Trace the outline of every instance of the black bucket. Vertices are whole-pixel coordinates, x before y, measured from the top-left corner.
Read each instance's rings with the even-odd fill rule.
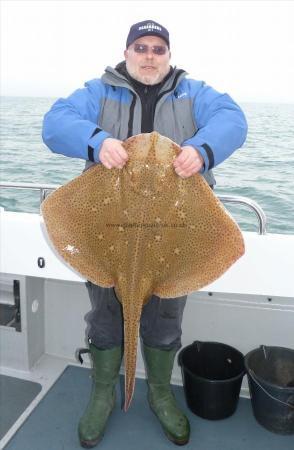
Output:
[[[252,350],[245,357],[245,366],[247,372],[253,412],[256,419],[261,425],[270,431],[280,434],[294,434],[294,350],[282,347],[261,346],[260,348]]]
[[[212,420],[223,419],[232,415],[236,410],[239,398],[242,381],[245,371],[243,354],[231,346],[222,343],[214,342],[205,342],[195,341],[194,343],[182,349],[179,355],[178,360],[182,370],[184,389],[187,404],[190,410],[195,414],[203,418]]]

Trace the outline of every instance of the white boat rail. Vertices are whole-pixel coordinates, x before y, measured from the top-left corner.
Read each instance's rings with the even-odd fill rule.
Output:
[[[16,182],[18,183],[12,182],[0,182],[0,189],[3,188],[8,188],[30,190],[35,190],[40,191],[40,205],[42,202],[46,197],[49,191],[53,191],[61,187],[61,185],[51,184],[26,183]]]
[[[219,200],[224,203],[228,203],[241,204],[246,206],[253,210],[258,220],[258,232],[261,236],[266,234],[266,217],[265,213],[258,203],[248,197],[238,196],[221,195],[217,195]],[[0,182],[0,189],[4,188],[35,190],[40,190],[40,205],[46,197],[50,191],[53,191],[62,186],[61,185],[49,184],[25,183],[5,182]]]
[[[266,215],[264,211],[258,203],[251,199],[247,197],[240,196],[218,195],[217,196],[218,198],[221,202],[226,203],[235,203],[244,205],[248,207],[252,210],[253,210],[258,220],[258,226],[259,234],[264,235],[266,234]]]

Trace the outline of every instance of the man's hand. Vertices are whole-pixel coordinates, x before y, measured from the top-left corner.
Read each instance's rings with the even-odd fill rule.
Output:
[[[174,161],[173,164],[176,172],[179,176],[183,178],[187,178],[195,174],[201,170],[204,164],[204,160],[200,153],[192,146],[183,146],[181,152]]]
[[[122,145],[122,141],[116,139],[110,138],[106,138],[103,143],[99,154],[99,158],[101,162],[105,167],[109,169],[114,168],[120,168],[120,169],[124,166],[128,159],[128,155],[126,151]]]

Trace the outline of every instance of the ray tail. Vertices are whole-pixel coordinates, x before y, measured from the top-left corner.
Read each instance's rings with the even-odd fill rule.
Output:
[[[127,411],[130,405],[133,396],[135,384],[137,353],[138,334],[142,309],[142,304],[136,304],[136,305],[126,302],[123,307],[124,313],[124,354],[125,376],[125,396],[124,411]]]

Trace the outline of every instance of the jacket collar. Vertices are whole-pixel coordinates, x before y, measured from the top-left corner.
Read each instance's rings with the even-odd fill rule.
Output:
[[[117,87],[125,87],[134,91],[135,91],[129,78],[130,76],[127,72],[125,66],[125,61],[123,61],[114,68],[110,67],[111,66],[106,67],[105,72],[101,78],[102,81],[106,84]],[[188,73],[183,70],[172,67],[170,72],[163,81],[161,86],[160,91],[172,89],[174,81],[177,77],[176,87],[179,83]]]

